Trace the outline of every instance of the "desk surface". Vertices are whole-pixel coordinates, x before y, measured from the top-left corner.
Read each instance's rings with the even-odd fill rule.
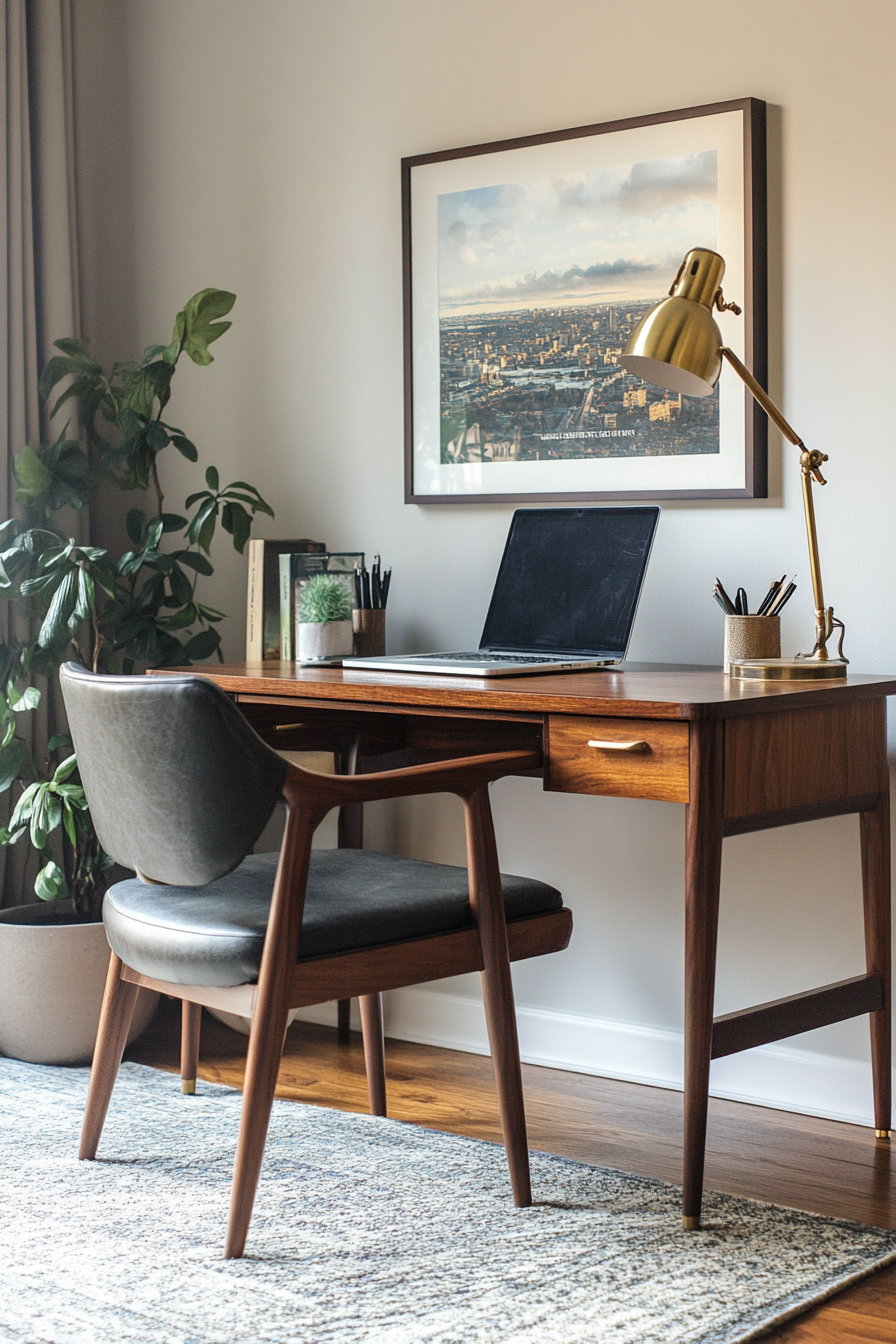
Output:
[[[739,681],[727,677],[719,670],[695,670],[663,664],[641,664],[606,671],[487,679],[320,668],[296,668],[294,664],[271,661],[260,663],[238,663],[183,669],[199,675],[208,674],[226,691],[253,696],[289,696],[311,700],[420,706],[539,715],[550,713],[681,720],[723,719],[787,709],[843,703],[843,699],[877,698],[896,694],[896,676],[853,674],[842,680],[816,683]]]

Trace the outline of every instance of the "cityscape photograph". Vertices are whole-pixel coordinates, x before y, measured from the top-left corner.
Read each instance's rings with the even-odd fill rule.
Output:
[[[440,461],[445,464],[710,454],[719,452],[719,397],[691,398],[662,391],[625,372],[618,360],[640,318],[665,295],[686,250],[695,245],[714,247],[717,233],[717,155],[712,151],[558,177],[445,194],[439,197]]]

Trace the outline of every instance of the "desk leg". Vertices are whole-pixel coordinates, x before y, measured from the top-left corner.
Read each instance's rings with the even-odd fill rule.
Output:
[[[860,828],[864,906],[866,965],[868,972],[882,975],[884,990],[884,1004],[881,1010],[870,1015],[870,1019],[875,1125],[878,1138],[888,1138],[891,1125],[891,908],[889,794],[885,792],[880,795],[874,811],[860,813]]]
[[[692,723],[690,731],[690,794],[686,823],[685,1028],[683,1224],[686,1231],[700,1227],[713,1021],[715,971],[722,850],[723,788],[723,724],[714,722]]]
[[[363,848],[363,804],[340,806],[338,817],[338,848]],[[360,744],[360,734],[351,734],[344,749],[336,755],[340,773],[351,775],[357,773],[357,766]],[[337,1039],[339,1044],[348,1044],[350,1040],[350,1021],[351,999],[338,1000]]]

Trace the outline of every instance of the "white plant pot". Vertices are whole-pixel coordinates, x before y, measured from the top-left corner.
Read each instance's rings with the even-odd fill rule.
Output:
[[[70,900],[29,905],[0,911],[0,1054],[33,1063],[73,1065],[88,1063],[92,1060],[109,958],[109,948],[102,922],[64,923],[73,912]],[[159,994],[140,988],[129,1037],[128,1044],[143,1032],[156,1012]]]
[[[353,629],[351,619],[344,621],[334,621],[322,623],[298,622],[297,659],[302,662],[317,661],[325,658],[351,655],[353,647]]]

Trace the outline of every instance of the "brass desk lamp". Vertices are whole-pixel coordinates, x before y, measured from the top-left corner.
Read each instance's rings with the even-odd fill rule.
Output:
[[[670,290],[670,295],[647,313],[634,331],[619,362],[629,372],[661,388],[692,396],[710,396],[720,376],[723,358],[729,362],[764,411],[793,445],[800,449],[803,496],[815,608],[816,636],[812,653],[791,659],[751,659],[732,663],[732,675],[742,678],[777,679],[831,679],[846,676],[847,661],[842,654],[844,625],[824,603],[811,481],[826,484],[819,468],[828,455],[807,448],[737,355],[725,346],[711,310],[741,312],[738,305],[724,302],[721,286],[726,264],[719,254],[699,247],[687,253]],[[840,632],[836,658],[830,655],[826,646],[836,627]]]

